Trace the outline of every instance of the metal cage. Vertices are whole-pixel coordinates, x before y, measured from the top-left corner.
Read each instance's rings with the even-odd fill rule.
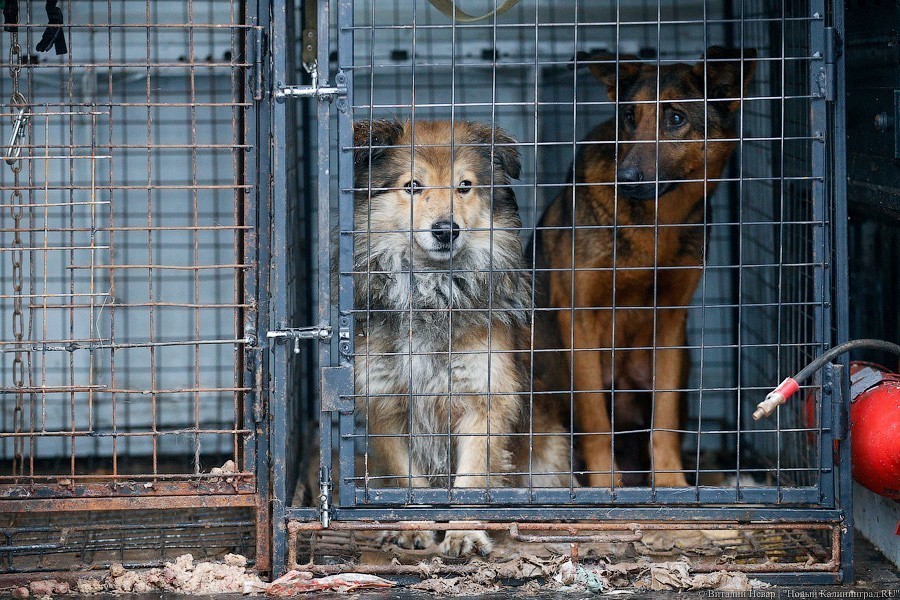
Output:
[[[274,564],[295,563],[303,532],[330,526],[346,529],[453,529],[447,522],[477,521],[469,527],[495,530],[576,518],[603,530],[634,521],[651,530],[674,520],[688,527],[787,524],[820,530],[824,553],[816,560],[749,569],[782,581],[837,582],[850,577],[846,406],[840,365],[832,365],[791,404],[766,421],[754,421],[750,414],[769,389],[823,350],[846,337],[845,204],[838,172],[843,157],[839,117],[841,5],[822,1],[787,2],[519,2],[478,22],[424,2],[274,3],[285,37],[275,39],[273,81],[281,105],[275,107],[275,139],[305,132],[286,146],[288,173],[274,172],[275,246],[288,249],[273,273],[286,284],[275,292],[274,339],[288,343],[273,348],[273,434],[288,451],[284,472],[273,471],[278,509],[273,513],[275,532],[289,522],[291,542],[275,541]],[[360,265],[360,255],[371,256],[371,239],[360,246],[359,237],[393,233],[409,261],[387,275],[413,289],[418,272],[464,274],[473,267],[415,259],[417,226],[373,227],[372,207],[357,213],[359,202],[383,194],[415,194],[400,181],[374,178],[372,152],[399,149],[414,170],[430,151],[415,144],[415,122],[450,121],[446,139],[430,143],[454,156],[480,144],[456,139],[456,123],[475,122],[508,131],[509,139],[495,132],[480,146],[493,162],[502,151],[516,150],[522,169],[507,181],[480,181],[492,203],[501,184],[514,192],[522,225],[483,225],[491,258],[499,251],[492,236],[512,230],[526,252],[524,268],[483,266],[490,280],[515,272],[535,283],[524,305],[527,343],[514,349],[475,351],[487,363],[513,353],[532,366],[542,353],[615,352],[624,349],[661,354],[655,333],[646,345],[542,346],[537,325],[564,311],[595,310],[650,311],[654,325],[664,309],[679,308],[687,315],[687,339],[673,348],[690,355],[691,374],[674,388],[656,387],[656,370],[646,391],[653,398],[670,391],[681,395],[689,413],[677,428],[686,486],[659,485],[652,461],[625,474],[643,477],[640,483],[588,486],[589,469],[577,458],[585,433],[575,428],[575,398],[586,391],[611,395],[610,417],[617,419],[616,397],[635,391],[612,381],[590,391],[572,384],[562,392],[564,439],[569,452],[562,485],[526,483],[547,474],[528,462],[524,484],[493,484],[489,458],[479,486],[454,484],[459,440],[478,437],[500,445],[519,435],[531,453],[541,433],[526,425],[526,431],[458,431],[451,415],[433,429],[373,430],[373,404],[386,397],[400,397],[409,416],[439,395],[452,403],[469,393],[491,399],[517,394],[529,421],[542,392],[531,370],[522,389],[496,391],[490,387],[462,392],[416,388],[425,375],[408,366],[427,354],[441,354],[451,364],[465,354],[446,342],[437,349],[374,349],[365,337],[377,319],[397,318],[412,340],[420,315],[444,308],[410,302],[401,309],[377,304],[369,291],[353,294],[383,272]],[[549,228],[539,218],[557,195],[581,186],[618,184],[579,181],[572,171],[591,129],[641,103],[661,110],[659,97],[633,101],[606,92],[583,66],[606,59],[619,70],[632,63],[657,72],[679,62],[707,67],[717,59],[705,54],[712,45],[756,50],[753,79],[730,99],[738,105],[732,155],[719,175],[701,177],[717,184],[704,203],[699,221],[706,238],[696,290],[684,307],[651,302],[645,305],[549,306],[538,301],[540,278],[555,269],[535,264],[534,240]],[[414,482],[412,458],[403,472],[385,472],[377,440],[394,438],[407,448],[430,443],[445,465]],[[404,364],[405,391],[371,391],[359,371],[395,359]],[[631,449],[656,439],[652,422],[607,435],[612,444]],[[386,143],[371,132],[380,119],[410,120],[411,138]],[[655,281],[677,267],[649,260]],[[300,450],[312,419],[318,421],[318,437]],[[458,183],[425,183],[418,190],[439,192]],[[489,303],[483,310],[492,324],[503,309]],[[609,226],[614,240],[629,230],[627,223]],[[606,270],[627,278],[628,269],[613,262]],[[304,316],[292,311],[302,296],[309,300]],[[649,223],[656,236],[677,225]],[[741,73],[752,68],[746,55],[735,60]],[[576,222],[566,226],[574,235],[589,228]],[[402,205],[414,222],[414,201]],[[305,215],[301,224],[277,215]],[[301,340],[319,340],[316,354]],[[486,2],[474,4],[488,11],[501,3]],[[303,281],[318,285],[312,299]],[[354,139],[354,125],[370,133]],[[661,141],[653,138],[659,164]],[[287,431],[274,433],[284,419]]]
[[[63,2],[52,16],[50,3],[6,2],[20,11],[3,29],[0,125],[6,160],[0,169],[0,263],[0,328],[2,428],[0,432],[0,511],[6,513],[1,571],[70,569],[115,560],[137,565],[171,556],[173,540],[184,548],[201,548],[206,529],[212,548],[256,550],[254,538],[262,545],[257,564],[267,567],[266,487],[258,488],[256,423],[262,420],[254,347],[257,336],[257,160],[254,62],[260,60],[261,36],[255,3],[190,0],[186,2]],[[54,52],[40,53],[35,48],[47,33],[65,41]],[[51,533],[63,525],[75,534],[68,542]]]
[[[5,572],[68,570],[115,561],[146,566],[182,549],[254,553],[258,569],[278,574],[299,561],[373,547],[366,531],[506,531],[524,543],[549,530],[570,541],[635,537],[637,530],[734,529],[720,547],[734,549],[736,568],[783,582],[840,582],[852,578],[846,389],[837,363],[768,421],[752,421],[752,409],[772,385],[848,334],[841,58],[842,5],[838,2],[619,0],[611,3],[522,0],[479,21],[439,11],[431,2],[312,0],[151,2],[58,2],[62,22],[28,1],[2,33],[0,136],[5,159],[0,166],[0,419],[0,511],[6,515],[0,569]],[[474,391],[487,402],[515,396],[525,429],[454,432],[453,416],[434,430],[374,431],[372,404],[385,396],[353,382],[361,360],[464,355],[450,346],[427,351],[374,351],[360,339],[374,319],[392,312],[354,293],[377,271],[358,267],[355,240],[372,233],[370,212],[354,215],[358,197],[406,193],[403,183],[356,177],[373,162],[354,160],[386,145],[353,129],[393,118],[488,124],[503,129],[473,144],[448,136],[435,145],[451,152],[479,151],[491,166],[500,153],[519,154],[520,172],[475,182],[473,194],[493,200],[502,186],[516,197],[515,219],[447,230],[469,235],[487,232],[485,278],[518,277],[532,287],[519,297],[523,344],[475,358],[489,364],[513,355],[524,375],[516,389]],[[558,195],[618,182],[587,182],[571,172],[592,128],[638,105],[658,111],[660,100],[611,97],[589,72],[595,63],[656,73],[680,63],[704,67],[731,60],[743,74],[752,58],[716,59],[713,47],[754,48],[754,77],[735,97],[734,151],[720,173],[699,178],[717,184],[698,214],[704,242],[696,289],[689,302],[578,306],[541,304],[542,275],[572,276],[578,269],[537,265],[534,242],[547,231],[589,232],[584,223],[550,227],[539,218]],[[654,357],[673,349],[691,356],[690,375],[671,386],[656,385],[655,366],[642,395],[681,395],[688,415],[674,427],[686,485],[666,485],[650,458],[632,468],[613,461],[608,471],[631,479],[593,487],[582,447],[590,437],[608,439],[611,451],[651,447],[663,429],[648,422],[606,432],[577,429],[577,399],[588,392],[612,398],[608,416],[622,426],[625,412],[615,402],[635,390],[612,380],[593,390],[573,383],[554,390],[560,420],[553,432],[535,431],[533,407],[548,395],[528,366],[549,355],[573,362],[576,354],[640,351]],[[687,338],[674,346],[653,336],[642,344],[542,345],[536,327],[582,311],[643,310],[653,321],[673,307],[687,314]],[[465,437],[496,445],[513,438],[525,444],[525,457],[548,435],[567,453],[555,485],[534,483],[549,472],[529,459],[521,483],[500,482],[509,472],[486,462],[481,485],[454,485],[455,448]],[[408,472],[386,472],[374,445],[391,438],[408,447],[427,440],[445,460],[427,485],[414,485]],[[496,268],[498,234],[523,249],[518,266]],[[44,33],[68,46],[60,55],[33,51]],[[382,228],[406,238],[398,247],[412,252],[416,226]],[[408,324],[432,308],[412,305],[404,311],[407,334],[421,334]],[[643,267],[655,280],[676,269],[655,259]],[[614,261],[609,267],[582,269],[625,277],[629,269]],[[459,274],[469,268],[452,260],[430,273]],[[683,224],[641,224],[656,237]],[[411,387],[398,395],[412,408],[424,395]],[[408,151],[413,166],[417,147],[413,139],[386,147]],[[486,340],[501,309],[488,301]],[[498,8],[499,1],[471,1],[465,10]],[[630,233],[626,223],[604,228],[617,239]],[[324,573],[350,567],[318,563]],[[659,136],[642,141],[660,153]],[[460,390],[437,394],[457,402]],[[668,181],[653,174],[654,190]]]

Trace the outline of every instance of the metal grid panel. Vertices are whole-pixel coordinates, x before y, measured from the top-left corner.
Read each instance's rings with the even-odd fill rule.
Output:
[[[230,459],[245,477],[244,446],[252,432],[244,426],[244,319],[253,312],[253,299],[245,296],[243,279],[256,250],[247,247],[245,160],[249,150],[244,122],[253,100],[246,95],[245,3],[191,0],[150,2],[62,2],[68,53],[58,56],[33,52],[47,22],[43,3],[22,3],[17,35],[22,52],[9,63],[12,32],[2,33],[2,139],[8,141],[14,112],[23,107],[31,119],[21,147],[19,180],[4,163],[0,176],[3,200],[0,304],[3,363],[0,376],[2,482],[9,485],[63,479],[77,483],[110,480],[198,478]],[[19,59],[22,102],[9,106],[12,78],[5,75]],[[22,339],[13,337],[10,323],[19,305],[25,322]],[[20,358],[24,367],[20,381],[11,365]]]
[[[71,571],[84,570],[99,564],[121,563],[129,567],[144,567],[156,565],[187,552],[199,559],[220,559],[225,553],[236,552],[252,558],[256,550],[254,537],[255,521],[251,509],[219,508],[140,512],[130,511],[111,512],[35,514],[24,512],[14,516],[4,523],[0,548],[0,572]]]
[[[377,393],[356,389],[355,415],[342,413],[339,433],[341,506],[507,504],[792,503],[833,505],[830,416],[815,384],[805,401],[795,403],[769,422],[752,423],[748,414],[770,387],[830,343],[826,271],[831,257],[824,230],[830,226],[825,199],[825,100],[819,76],[823,63],[825,12],[823,3],[688,3],[678,2],[595,4],[522,2],[501,17],[474,24],[452,21],[426,4],[377,3],[356,7],[351,19],[338,22],[342,53],[337,68],[351,78],[353,118],[358,124],[384,119],[478,121],[504,128],[516,142],[486,144],[495,156],[506,144],[521,153],[522,175],[512,182],[523,224],[517,231],[525,244],[541,233],[536,218],[560,191],[573,186],[569,169],[591,127],[622,112],[628,103],[608,101],[601,86],[584,69],[568,69],[576,52],[612,51],[621,66],[632,52],[657,69],[676,63],[697,64],[708,45],[754,48],[756,72],[748,88],[736,95],[741,108],[735,130],[736,152],[721,175],[704,179],[719,183],[701,217],[708,236],[703,273],[688,307],[688,339],[680,347],[691,354],[691,375],[674,390],[686,397],[690,415],[678,428],[688,488],[658,486],[652,464],[630,469],[651,487],[583,488],[588,471],[577,458],[583,432],[566,435],[571,455],[568,481],[562,489],[492,486],[463,489],[453,485],[451,449],[463,436],[454,433],[451,417],[435,431],[373,433],[370,425]],[[431,488],[413,482],[407,472],[379,472],[380,457],[372,448],[377,437],[399,438],[408,446],[430,439],[446,457],[443,469],[430,470]],[[341,276],[359,286],[376,274],[354,264],[347,241],[367,235],[372,213],[348,219],[352,193],[391,192],[403,183],[351,182],[349,173],[341,171]],[[356,314],[357,340],[387,308],[344,294],[340,310]],[[412,363],[417,350],[362,350],[349,357],[356,360],[358,382],[361,357],[370,365],[405,354]],[[616,440],[622,451],[636,450],[652,433],[646,423]],[[518,392],[529,412],[542,392],[530,384]],[[378,232],[405,234],[407,253],[415,257],[413,227]],[[414,403],[430,401],[411,389],[401,393],[412,416]],[[531,297],[529,322],[550,317]],[[372,152],[372,141],[342,146],[344,158],[354,150]],[[573,421],[575,394],[570,386],[562,410]],[[396,318],[410,320],[429,308],[410,306]],[[535,327],[531,326],[526,358],[535,361]],[[623,397],[630,390],[606,385],[599,391]],[[653,263],[654,278],[672,266]],[[341,112],[338,125],[349,131],[349,116]],[[663,304],[650,302],[655,324]],[[524,271],[540,287],[540,270]],[[659,352],[655,335],[643,351]],[[442,270],[425,260],[419,272]],[[411,277],[409,267],[401,267],[395,277]],[[434,351],[452,358],[452,345]],[[538,435],[528,429],[529,450]],[[418,151],[404,138],[407,155]],[[530,465],[525,476],[542,475]],[[504,443],[497,432],[486,437]],[[421,374],[407,371],[411,382]]]

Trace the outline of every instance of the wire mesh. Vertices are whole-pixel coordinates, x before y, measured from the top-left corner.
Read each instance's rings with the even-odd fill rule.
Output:
[[[69,51],[62,55],[36,53],[34,49],[48,21],[42,3],[20,3],[18,31],[2,33],[3,70],[18,66],[22,104],[7,105],[13,79],[1,78],[0,135],[7,143],[15,111],[22,106],[31,120],[19,143],[21,175],[17,185],[5,163],[0,170],[0,256],[0,351],[4,363],[0,373],[0,482],[11,486],[63,478],[81,483],[142,477],[169,479],[197,478],[230,460],[244,476],[244,446],[252,432],[243,424],[243,398],[249,387],[243,376],[244,318],[254,307],[241,285],[254,253],[245,248],[244,204],[249,190],[244,176],[247,141],[244,118],[253,101],[246,96],[246,3],[193,0],[186,2],[64,2],[62,29]],[[11,335],[10,316],[21,301],[26,331],[20,340]],[[18,383],[10,366],[16,356],[24,357],[24,382]],[[15,34],[23,50],[12,64],[7,51]],[[10,283],[18,268],[23,273],[21,288]],[[17,251],[23,260],[15,267],[8,257]]]
[[[827,229],[831,226],[825,200],[825,100],[817,81],[826,11],[818,2],[748,2],[521,2],[503,15],[474,23],[448,18],[426,3],[381,2],[355,6],[351,19],[337,24],[353,41],[341,47],[335,69],[350,76],[356,140],[342,151],[354,154],[356,177],[332,174],[345,202],[355,193],[355,217],[341,217],[340,281],[354,283],[357,296],[340,310],[355,315],[354,350],[345,357],[356,369],[355,412],[341,417],[339,449],[341,506],[610,503],[829,503],[833,501],[830,416],[817,383],[770,421],[752,422],[752,407],[777,383],[827,346],[830,340]],[[624,123],[631,113],[668,115],[674,102],[684,114],[700,106],[693,139],[673,137],[660,125],[637,142]],[[639,203],[622,186],[625,153],[642,146],[648,148],[651,195]],[[446,234],[474,240],[478,250],[431,252],[440,218],[452,222]],[[672,219],[664,192],[693,185],[710,189],[696,194],[693,210]],[[605,216],[585,223],[579,210],[594,189],[613,198]],[[504,281],[519,279],[515,309],[527,312],[520,331],[502,297]],[[609,429],[586,429],[580,404],[608,413]],[[651,83],[643,96],[632,93],[630,70],[643,68]],[[628,258],[628,243],[643,231],[652,233],[640,259]],[[678,152],[694,152],[699,169],[679,172]],[[665,240],[681,236],[683,256],[665,255]],[[715,130],[724,102],[733,110],[733,125]],[[621,292],[641,274],[649,281],[641,295]],[[518,363],[512,384],[495,383],[508,362]],[[494,419],[510,399],[523,418]],[[536,425],[536,414],[558,412],[556,425]],[[486,290],[481,305],[466,296],[465,285]],[[603,139],[589,132],[608,119],[616,123]],[[563,385],[552,389],[541,378],[562,372]],[[715,167],[716,143],[734,146]],[[683,95],[691,72],[701,96]],[[499,199],[507,187],[516,196],[517,210]],[[517,153],[522,172],[502,171]],[[467,411],[478,412],[478,425],[463,425]],[[725,94],[714,86],[729,74],[732,80]],[[680,281],[689,294],[683,298],[671,289]],[[591,245],[602,259],[586,263]],[[614,167],[602,165],[604,144]],[[557,448],[549,463],[541,446]],[[349,115],[340,114],[337,123],[350,128]],[[466,451],[479,457],[462,467]],[[673,405],[688,415],[672,419]],[[423,298],[429,284],[437,300]],[[479,123],[490,133],[475,137]],[[502,262],[518,252],[524,259]]]

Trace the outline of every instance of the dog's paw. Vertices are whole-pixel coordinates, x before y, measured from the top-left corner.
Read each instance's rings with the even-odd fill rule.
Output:
[[[425,549],[435,544],[435,535],[433,531],[387,531],[382,533],[379,542],[381,546],[392,544],[405,549]]]
[[[439,547],[439,551],[446,556],[453,558],[469,556],[476,553],[482,556],[486,556],[492,551],[492,543],[486,532],[469,530],[469,531],[452,530],[446,532],[445,536]]]
[[[669,473],[657,473],[653,476],[656,487],[686,487],[688,484],[684,474],[679,472],[671,472]]]

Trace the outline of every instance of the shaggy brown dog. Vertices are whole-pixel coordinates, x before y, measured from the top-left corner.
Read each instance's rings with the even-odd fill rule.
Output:
[[[475,123],[376,121],[355,124],[355,225],[356,391],[366,400],[358,402],[357,415],[365,418],[375,456],[369,467],[373,474],[402,487],[430,487],[482,488],[513,485],[561,486],[569,469],[568,438],[561,424],[553,421],[538,398],[529,412],[522,398],[529,388],[526,373],[527,348],[522,332],[529,314],[532,288],[519,237],[521,223],[510,179],[519,177],[520,165],[515,143],[505,132]],[[492,543],[484,531],[448,531],[439,549],[450,556],[490,552]],[[386,539],[406,547],[425,547],[435,542],[434,532],[391,533]],[[528,432],[559,434],[533,437],[533,454],[528,449]]]
[[[542,215],[535,254],[539,306],[562,309],[536,319],[538,347],[566,351],[535,353],[535,371],[544,390],[559,391],[574,389],[574,415],[591,487],[623,485],[620,471],[614,480],[608,393],[614,384],[616,425],[648,428],[653,484],[660,486],[686,486],[680,454],[680,400],[689,369],[686,341],[686,311],[702,272],[705,246],[704,223],[705,203],[735,146],[735,123],[742,93],[754,73],[755,51],[747,50],[741,62],[739,52],[711,46],[706,60],[696,64],[639,64],[636,57],[602,54],[591,57],[590,71],[607,86],[609,99],[618,101],[618,118],[598,125],[582,144],[573,169],[575,186],[567,186]],[[642,406],[652,397],[652,423],[641,423]]]

